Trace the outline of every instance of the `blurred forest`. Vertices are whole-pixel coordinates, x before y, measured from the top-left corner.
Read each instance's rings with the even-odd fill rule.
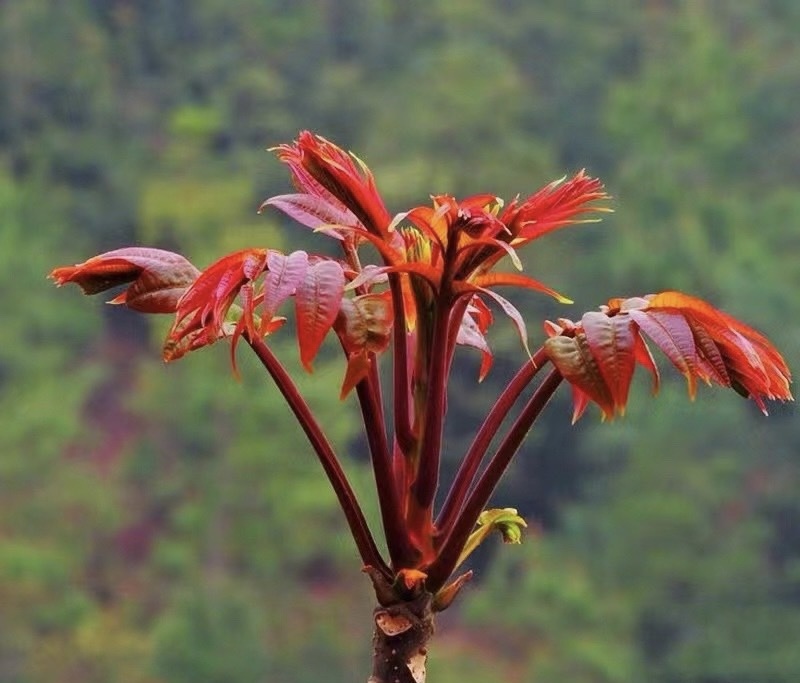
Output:
[[[582,166],[604,179],[617,211],[603,222],[558,233],[530,248],[525,270],[577,300],[569,309],[536,296],[522,302],[534,343],[543,317],[576,317],[610,298],[675,288],[698,294],[766,332],[798,370],[800,320],[800,4],[794,0],[495,0],[10,0],[0,3],[0,516],[0,682],[5,683],[348,683],[366,678],[373,597],[319,467],[268,380],[242,353],[243,381],[232,378],[225,348],[216,347],[164,368],[158,357],[167,320],[152,321],[52,287],[45,273],[112,247],[143,243],[182,251],[201,268],[223,252],[246,246],[326,246],[325,238],[287,227],[277,214],[255,215],[262,198],[289,190],[287,173],[265,149],[310,128],[355,151],[370,164],[393,212],[426,202],[430,192],[523,194]],[[532,525],[522,547],[493,548],[478,558],[480,576],[441,620],[429,667],[435,683],[796,683],[800,678],[800,423],[792,406],[774,406],[769,419],[735,395],[702,388],[694,405],[677,379],[652,400],[645,380],[636,384],[628,417],[609,426],[591,413],[572,429],[569,391],[560,393],[493,500],[497,506],[517,506]],[[499,324],[492,340],[501,357],[485,383],[476,386],[477,355],[466,351],[453,379],[447,465],[451,470],[475,424],[523,356],[511,330]],[[328,427],[376,518],[353,406],[336,399],[343,366],[333,353],[301,384]],[[273,338],[290,365],[296,355],[291,333]]]

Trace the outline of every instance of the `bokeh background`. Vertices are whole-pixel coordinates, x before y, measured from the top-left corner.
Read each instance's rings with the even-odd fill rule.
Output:
[[[529,248],[526,270],[577,300],[569,309],[535,297],[520,300],[535,343],[543,317],[577,316],[612,297],[676,288],[695,293],[767,332],[797,370],[800,342],[800,4],[793,0],[496,0],[7,0],[0,3],[0,679],[4,683],[349,683],[367,677],[372,597],[329,490],[291,417],[256,366],[242,354],[243,380],[235,381],[221,345],[165,368],[158,351],[167,322],[113,309],[72,289],[57,292],[44,278],[50,269],[113,247],[142,243],[180,250],[201,267],[223,252],[245,246],[326,248],[326,240],[254,212],[263,197],[288,191],[287,173],[265,149],[311,127],[368,161],[393,212],[425,202],[430,192],[520,194],[582,167],[604,179],[618,210],[603,222],[557,233]],[[769,419],[733,393],[702,388],[694,405],[676,378],[653,400],[642,378],[625,420],[603,425],[592,411],[573,429],[569,392],[560,393],[496,495],[496,506],[518,506],[532,526],[523,547],[493,547],[476,560],[480,575],[440,622],[429,670],[434,683],[796,683],[800,678],[800,422],[792,406],[775,406]],[[500,357],[490,378],[476,386],[477,358],[465,350],[453,380],[447,465],[450,472],[482,413],[523,356],[509,326],[499,321],[491,338]],[[331,354],[302,385],[328,427],[374,520],[374,506],[353,406],[336,400],[343,365]],[[292,365],[295,341],[284,333],[273,344]]]

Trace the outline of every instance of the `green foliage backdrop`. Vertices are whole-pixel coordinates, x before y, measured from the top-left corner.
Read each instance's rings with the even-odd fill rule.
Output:
[[[0,3],[0,576],[0,681],[11,683],[160,683],[347,682],[364,677],[369,637],[370,592],[323,478],[275,393],[245,358],[241,383],[232,378],[221,346],[166,368],[157,361],[162,326],[52,288],[43,278],[50,269],[111,247],[143,242],[181,250],[201,267],[216,255],[242,246],[310,244],[316,238],[254,212],[261,198],[287,190],[286,174],[263,149],[310,127],[366,158],[395,211],[437,192],[514,195],[586,165],[617,199],[617,212],[604,222],[554,235],[529,254],[527,270],[575,298],[581,311],[609,298],[673,287],[693,291],[768,332],[796,370],[800,349],[800,7],[794,0],[760,2],[591,0],[299,0],[41,0]],[[654,402],[642,382],[625,421],[603,426],[592,414],[570,429],[568,395],[559,396],[495,499],[498,506],[517,505],[533,524],[525,545],[478,557],[482,573],[459,606],[444,616],[433,654],[431,678],[440,683],[497,680],[543,683],[793,683],[800,678],[800,459],[800,428],[792,407],[777,407],[768,421],[743,401],[705,389],[691,406],[681,386],[669,384]],[[342,367],[332,355],[302,384],[337,443],[375,519],[355,414],[336,400]],[[449,467],[471,435],[471,420],[491,403],[514,364],[503,359],[476,392],[476,359],[465,352],[452,386]],[[529,320],[572,314],[541,298],[521,302]],[[500,328],[494,344],[519,357],[511,331]],[[290,334],[275,339],[282,357],[294,362]]]

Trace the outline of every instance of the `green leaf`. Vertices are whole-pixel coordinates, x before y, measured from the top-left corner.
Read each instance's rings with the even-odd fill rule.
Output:
[[[500,509],[489,509],[482,512],[477,521],[475,530],[469,537],[457,562],[456,567],[460,566],[473,551],[495,530],[501,534],[504,543],[515,544],[521,543],[522,535],[522,529],[527,526],[525,521],[514,508],[504,508]]]

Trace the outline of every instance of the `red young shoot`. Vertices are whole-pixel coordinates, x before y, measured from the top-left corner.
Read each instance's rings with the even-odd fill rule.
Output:
[[[489,372],[493,359],[486,335],[494,320],[490,304],[509,316],[527,353],[527,329],[521,313],[494,287],[520,287],[570,301],[540,282],[518,272],[497,272],[495,267],[506,262],[521,271],[520,248],[548,233],[572,224],[593,222],[586,214],[609,211],[601,182],[580,172],[507,204],[492,194],[477,195],[458,200],[445,194],[433,196],[431,205],[415,207],[392,218],[365,163],[323,138],[304,131],[295,142],[275,148],[278,158],[288,166],[297,192],[273,197],[262,203],[341,245],[341,260],[299,251],[287,254],[261,246],[224,256],[201,271],[179,254],[140,247],[121,248],[51,272],[56,284],[77,283],[87,295],[128,284],[127,289],[111,301],[145,313],[171,313],[175,319],[164,346],[164,359],[173,360],[222,339],[246,340],[274,382],[301,427],[334,490],[381,607],[376,613],[376,653],[394,637],[386,628],[417,623],[406,663],[412,673],[425,661],[424,646],[432,631],[432,613],[448,607],[472,573],[451,577],[461,562],[495,528],[507,542],[518,542],[525,522],[512,508],[485,510],[493,491],[551,397],[564,380],[573,388],[574,422],[595,402],[606,420],[624,414],[636,365],[645,367],[658,389],[658,370],[648,344],[658,347],[687,381],[692,399],[698,381],[732,388],[766,412],[766,400],[791,400],[789,370],[781,355],[763,335],[703,301],[675,291],[614,300],[574,321],[546,322],[547,340],[521,367],[486,415],[460,465],[439,512],[433,509],[439,483],[449,375],[457,345],[468,346],[480,352],[479,380]],[[300,361],[308,373],[330,331],[337,335],[346,360],[341,397],[355,389],[371,459],[388,558],[382,557],[345,473],[325,433],[287,371],[270,349],[267,338],[282,326],[281,307],[293,299]],[[391,358],[393,389],[385,406],[378,365],[384,355]],[[369,242],[380,262],[362,265],[359,248]],[[548,372],[526,401],[521,398],[547,364]],[[500,443],[482,470],[486,454],[496,437]],[[519,414],[504,433],[503,422],[512,411]],[[385,415],[393,415],[390,434]]]

